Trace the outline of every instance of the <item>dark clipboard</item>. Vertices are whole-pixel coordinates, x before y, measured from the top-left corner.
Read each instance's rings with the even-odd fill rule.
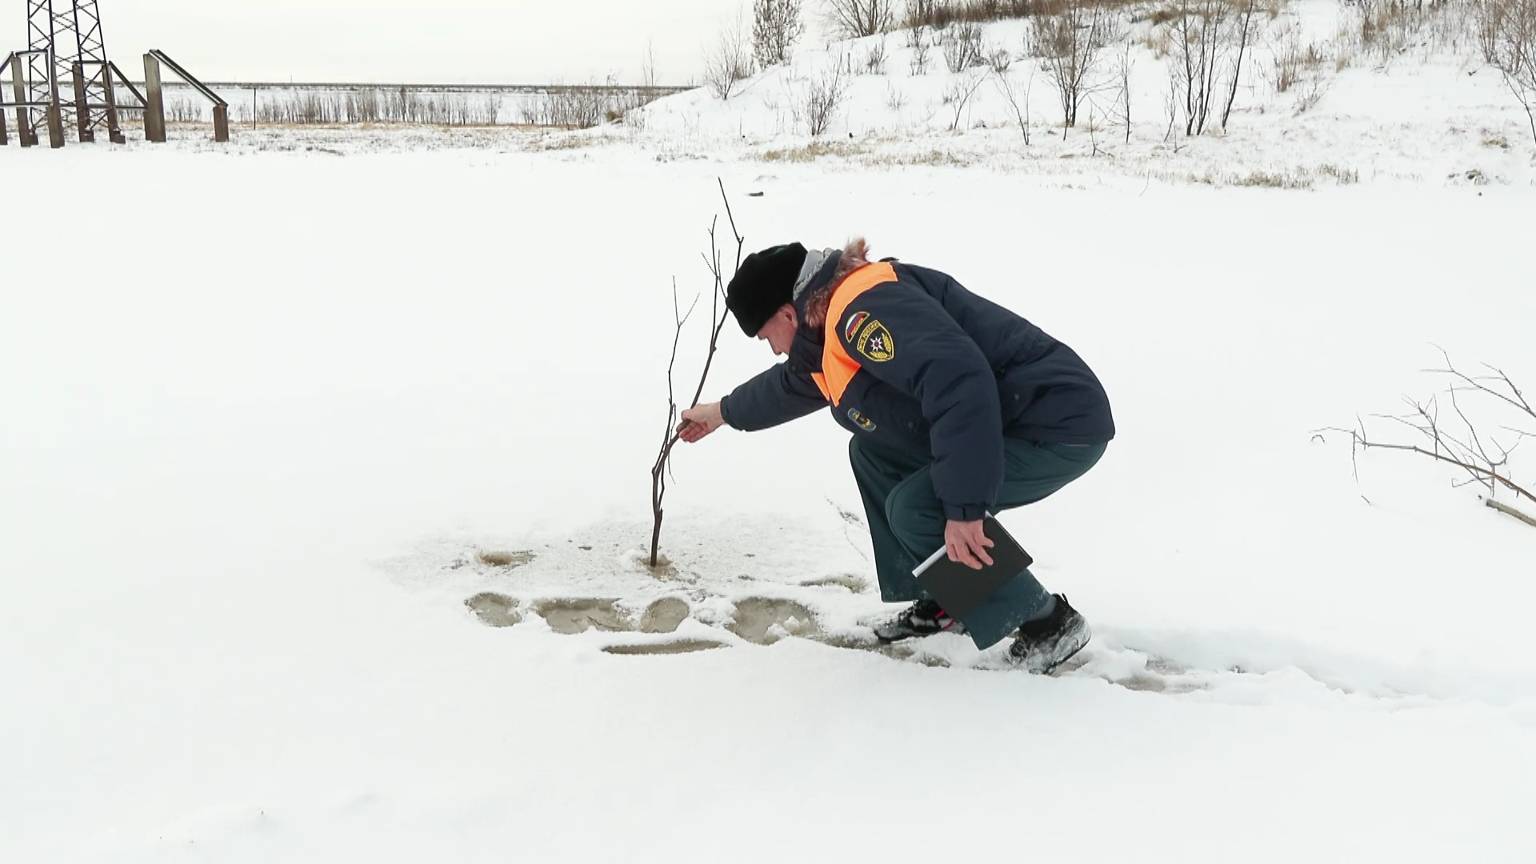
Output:
[[[962,620],[972,611],[986,603],[989,598],[1033,563],[1032,557],[1001,525],[994,517],[989,514],[983,518],[983,534],[995,544],[988,552],[994,563],[977,571],[949,559],[945,548],[941,548],[912,571],[923,590],[952,617]]]

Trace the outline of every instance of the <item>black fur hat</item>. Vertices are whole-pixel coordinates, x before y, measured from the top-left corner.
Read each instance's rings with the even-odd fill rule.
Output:
[[[727,304],[747,337],[755,337],[761,328],[781,306],[792,301],[793,288],[807,254],[806,250],[799,242],[772,247],[748,255],[730,282],[727,289]]]

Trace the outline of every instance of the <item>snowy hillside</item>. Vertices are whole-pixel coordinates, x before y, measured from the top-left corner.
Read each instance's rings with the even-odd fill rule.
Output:
[[[0,309],[0,860],[33,862],[836,861],[921,857],[1059,861],[1530,861],[1536,858],[1536,655],[1529,646],[1536,530],[1485,507],[1455,471],[1409,454],[1352,451],[1333,428],[1435,391],[1439,346],[1467,368],[1485,361],[1536,387],[1533,149],[1517,108],[1465,46],[1423,48],[1334,70],[1318,103],[1302,113],[1254,67],[1227,133],[1164,142],[1164,61],[1138,47],[1131,143],[1058,132],[1049,87],[1037,78],[1029,148],[992,77],[981,83],[952,133],[942,95],[963,73],[910,74],[901,34],[891,35],[885,76],[857,75],[844,110],[813,150],[784,96],[836,51],[814,46],[722,102],[700,90],[658,101],[626,123],[589,131],[266,129],[218,149],[183,126],[171,145],[0,151],[29,225],[75,225],[79,195],[134,210],[133,255],[98,268],[74,267],[78,236],[16,231]],[[1002,518],[1096,629],[1090,648],[1057,676],[1026,676],[952,634],[877,650],[868,623],[899,608],[880,604],[844,433],[821,414],[759,435],[725,431],[676,452],[658,572],[638,560],[650,533],[649,472],[663,430],[674,277],[684,304],[711,287],[701,259],[721,179],[749,250],[794,239],[819,247],[866,235],[874,253],[939,268],[1040,325],[1085,356],[1109,391],[1119,432],[1100,466],[1058,495]],[[774,360],[728,322],[703,397],[714,399]],[[1288,26],[1320,44],[1338,34],[1339,7],[1307,0],[1266,23],[1265,52]],[[703,357],[705,311],[684,332],[677,381],[690,395]],[[988,26],[997,45],[1018,41],[1021,24]],[[1531,479],[1536,457],[1517,449],[1510,470]]]
[[[735,138],[749,154],[772,159],[798,159],[822,153],[868,164],[976,164],[1035,173],[1150,175],[1224,185],[1335,185],[1384,180],[1445,182],[1449,177],[1531,183],[1531,137],[1526,117],[1498,74],[1482,61],[1463,8],[1405,19],[1399,30],[1362,40],[1362,6],[1328,0],[1297,0],[1258,16],[1240,72],[1229,125],[1192,140],[1168,132],[1185,126],[1178,97],[1170,104],[1170,64],[1177,64],[1166,27],[1152,17],[1157,6],[1131,7],[1132,22],[1100,53],[1087,78],[1077,126],[1062,134],[1063,108],[1039,49],[1030,45],[1026,21],[1001,21],[980,26],[979,53],[1005,60],[951,71],[956,28],[911,30],[803,49],[785,66],[773,66],[740,83],[724,101],[706,87],[655,102],[630,121],[672,148],[715,148]],[[815,147],[808,148],[811,98],[834,84],[842,95]],[[1226,76],[1236,54],[1223,55],[1219,77]]]

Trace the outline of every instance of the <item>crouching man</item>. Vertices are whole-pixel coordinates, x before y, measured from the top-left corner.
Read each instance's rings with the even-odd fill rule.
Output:
[[[678,431],[682,440],[695,443],[724,424],[746,432],[766,429],[829,406],[835,420],[853,434],[849,445],[852,470],[864,502],[882,599],[911,605],[874,629],[878,639],[893,641],[945,631],[966,633],[983,650],[1012,635],[1008,658],[1030,672],[1047,673],[1081,649],[1091,637],[1087,622],[1061,595],[1049,593],[1027,569],[959,621],[924,595],[911,570],[942,546],[951,559],[976,569],[991,562],[982,516],[1041,500],[1087,472],[1103,455],[1115,431],[1107,396],[1097,377],[1074,351],[1017,314],[972,293],[943,272],[889,260],[871,263],[862,238],[844,248],[809,251],[796,242],[749,254],[728,286],[726,303],[747,336],[762,339],[785,361],[750,379],[720,401],[686,410]]]

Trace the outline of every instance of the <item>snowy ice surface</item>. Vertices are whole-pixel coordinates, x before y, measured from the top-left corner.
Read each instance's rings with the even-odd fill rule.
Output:
[[[1083,155],[1022,156],[1000,129],[891,138],[889,150],[925,154],[935,141],[980,155],[961,166],[841,155],[806,162],[762,160],[762,146],[630,129],[567,136],[491,129],[471,139],[435,132],[268,131],[224,151],[184,138],[171,146],[0,152],[14,194],[0,325],[0,857],[7,861],[821,861],[893,856],[1096,861],[1529,861],[1536,856],[1536,664],[1529,643],[1536,531],[1488,509],[1446,469],[1400,454],[1362,454],[1356,481],[1346,440],[1312,433],[1432,390],[1436,348],[1536,381],[1529,147],[1510,147],[1393,148],[1389,175],[1308,190],[1211,188],[1187,178],[1242,175],[1249,153],[1286,153],[1291,165],[1369,164],[1370,141],[1229,135],[1171,155],[1146,142],[1136,167]],[[879,604],[841,431],[821,416],[753,436],[725,431],[676,455],[658,574],[637,560],[649,532],[648,469],[661,438],[674,275],[684,303],[710,286],[700,261],[720,177],[750,249],[791,239],[832,246],[860,232],[878,253],[938,267],[1035,321],[1087,357],[1110,391],[1121,433],[1099,467],[1052,499],[1004,516],[1054,590],[1068,592],[1099,634],[1080,663],[1056,678],[1018,674],[952,636],[885,653],[862,649]],[[728,324],[705,397],[712,399],[772,360]],[[677,381],[690,394],[701,359],[704,312],[686,331]],[[1478,188],[1446,182],[1448,163],[1503,179]],[[81,263],[78,249],[108,237],[112,258]],[[687,654],[616,654],[686,641]]]

